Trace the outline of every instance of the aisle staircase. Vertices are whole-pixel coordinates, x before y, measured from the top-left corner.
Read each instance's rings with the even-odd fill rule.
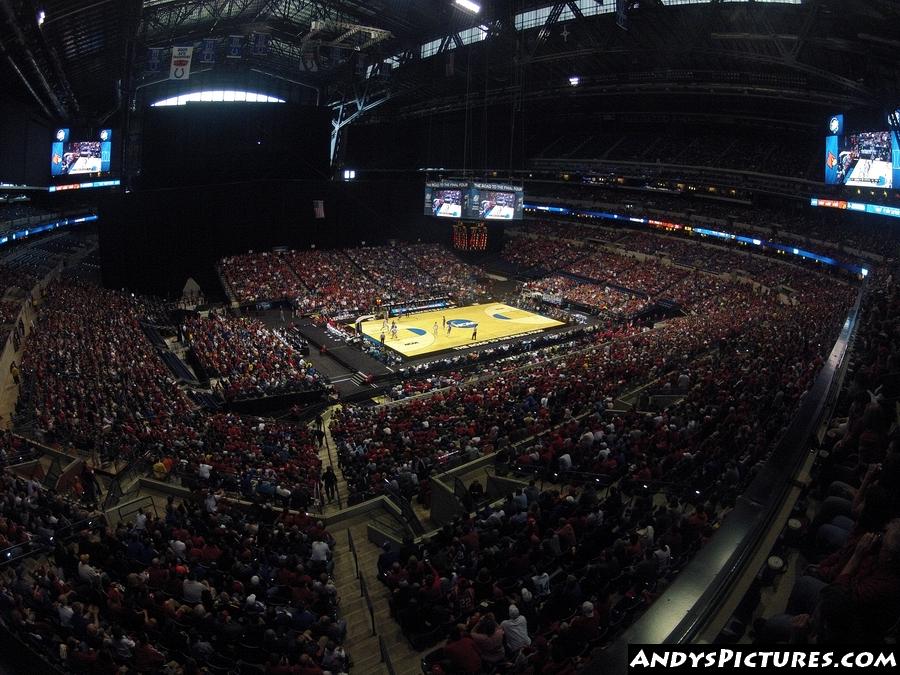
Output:
[[[334,554],[334,575],[341,601],[341,615],[347,622],[347,636],[345,644],[352,661],[352,672],[362,675],[377,674],[416,675],[421,673],[421,655],[412,649],[390,612],[388,601],[391,592],[377,578],[377,561],[381,550],[366,539],[367,523],[364,521],[350,526],[346,531],[332,533],[337,539]],[[362,584],[357,576],[357,561]]]

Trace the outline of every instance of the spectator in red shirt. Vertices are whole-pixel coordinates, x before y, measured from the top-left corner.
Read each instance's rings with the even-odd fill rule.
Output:
[[[447,668],[450,672],[471,673],[477,673],[481,671],[482,665],[482,660],[474,640],[465,632],[461,626],[456,626],[451,630],[449,638],[443,650],[445,657],[448,662]]]

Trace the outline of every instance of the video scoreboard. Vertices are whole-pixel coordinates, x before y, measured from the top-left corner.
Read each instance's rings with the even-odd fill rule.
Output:
[[[524,193],[522,187],[510,184],[447,180],[426,182],[424,198],[424,215],[462,220],[493,221],[513,221],[522,219],[524,206]]]
[[[843,185],[860,188],[891,189],[900,185],[900,147],[897,136],[889,130],[855,130],[856,124],[847,123],[845,131],[845,116],[841,114],[834,114],[828,120],[825,142],[825,152],[824,183],[835,185]]]
[[[87,175],[100,176],[107,175],[111,172],[112,149],[112,129],[100,129],[94,138],[85,135],[70,137],[70,128],[58,128],[55,133],[51,146],[51,176],[55,179],[71,176],[80,176]]]

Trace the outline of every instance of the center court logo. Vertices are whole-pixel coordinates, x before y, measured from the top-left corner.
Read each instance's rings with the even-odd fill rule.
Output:
[[[446,322],[455,328],[472,328],[478,325],[476,322],[466,319],[452,319]]]

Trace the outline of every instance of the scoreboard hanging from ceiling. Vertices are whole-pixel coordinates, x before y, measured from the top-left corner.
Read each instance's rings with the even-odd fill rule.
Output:
[[[424,214],[429,216],[467,220],[490,221],[508,221],[521,220],[523,216],[524,200],[523,187],[511,184],[447,180],[426,182],[424,201]]]

